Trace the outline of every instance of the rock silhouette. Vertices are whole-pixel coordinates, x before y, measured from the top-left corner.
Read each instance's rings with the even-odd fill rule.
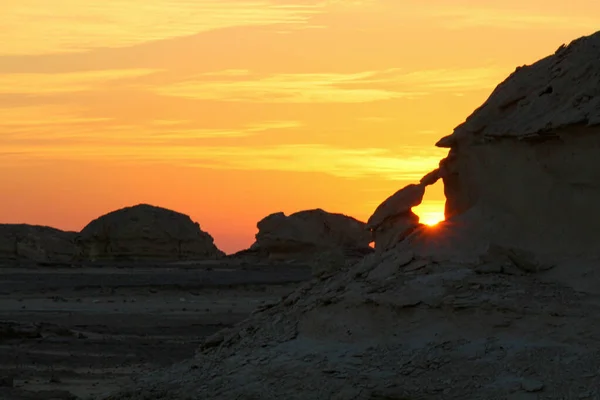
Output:
[[[77,249],[74,243],[76,233],[72,232],[66,232],[49,227],[20,224],[0,224],[0,261],[9,262],[21,262],[58,264],[71,262]]]
[[[269,215],[257,223],[259,231],[256,235],[256,242],[252,245],[251,250],[263,253],[270,257],[281,258],[307,257],[311,258],[318,253],[334,251],[345,252],[363,252],[369,252],[369,243],[373,240],[364,223],[346,215],[327,212],[321,209],[316,209],[297,212],[288,216],[281,212]]]
[[[573,41],[569,46],[561,46],[555,53],[530,66],[520,67],[493,91],[489,99],[448,136],[439,141],[436,145],[450,148],[449,156],[440,163],[446,198],[446,217],[452,221],[454,236],[463,231],[462,237],[480,237],[505,246],[515,246],[530,250],[547,259],[595,254],[599,255],[597,234],[600,218],[597,205],[600,200],[600,164],[597,159],[600,152],[600,33]],[[455,240],[451,245],[458,249],[465,243],[459,245]],[[487,243],[482,242],[478,249],[484,249]]]
[[[376,250],[385,250],[393,247],[403,240],[418,228],[423,226],[419,222],[419,217],[412,212],[412,207],[416,207],[422,202],[425,192],[427,186],[435,184],[440,178],[440,170],[436,169],[422,178],[419,184],[411,184],[399,190],[379,205],[367,223],[367,227],[373,232]]]
[[[81,257],[86,260],[97,261],[105,260],[120,261],[165,260],[182,260],[215,259],[225,255],[214,244],[212,236],[201,230],[199,224],[192,221],[189,216],[170,210],[145,204],[141,204],[136,206],[120,209],[100,217],[90,223],[80,232],[77,241],[81,249]]]

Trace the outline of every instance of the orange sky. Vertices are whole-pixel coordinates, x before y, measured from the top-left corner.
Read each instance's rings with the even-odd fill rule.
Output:
[[[117,208],[145,202],[187,213],[216,238],[216,244],[228,253],[251,245],[258,220],[275,211],[293,212],[317,207],[366,220],[378,204],[393,192],[433,169],[446,152],[432,145],[466,118],[517,65],[527,64],[555,51],[561,44],[600,29],[600,3],[596,0],[476,0],[51,0],[5,0],[0,3],[0,222],[41,224],[77,231],[93,218]],[[417,211],[426,217],[441,213],[444,193],[440,184],[429,189],[425,203]]]

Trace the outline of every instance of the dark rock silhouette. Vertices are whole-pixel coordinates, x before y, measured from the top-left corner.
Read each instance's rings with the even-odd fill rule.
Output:
[[[357,253],[363,255],[371,251],[369,244],[372,239],[364,223],[346,215],[327,212],[321,209],[316,209],[297,212],[288,216],[281,212],[270,215],[258,222],[257,226],[259,231],[256,235],[256,242],[252,245],[251,250],[265,255],[272,258],[312,258],[319,253],[335,251],[348,254]]]
[[[378,206],[374,213],[369,219],[367,226],[373,233],[376,250],[383,250],[391,248],[404,239],[419,227],[423,226],[419,222],[419,217],[412,212],[412,208],[418,206],[422,202],[425,192],[427,186],[435,184],[440,178],[440,170],[436,169],[422,178],[420,184],[412,184],[401,189],[391,196]]]
[[[151,260],[160,261],[216,259],[225,255],[214,244],[212,236],[201,230],[199,224],[192,221],[189,216],[167,209],[144,204],[125,208],[104,215],[89,223],[81,232],[76,240],[81,250],[80,257],[85,260],[98,261],[140,261]]]
[[[53,264],[70,263],[77,252],[77,248],[74,242],[76,235],[74,232],[66,232],[49,227],[20,224],[0,224],[0,261],[9,262],[26,262],[40,264]]]
[[[461,230],[467,236],[506,246],[521,247],[549,259],[557,257],[587,254],[600,255],[597,234],[600,223],[600,91],[600,33],[574,40],[569,46],[561,46],[556,53],[529,66],[520,67],[495,89],[489,99],[449,135],[438,142],[437,146],[450,148],[449,156],[440,163],[446,198],[446,218],[450,219],[455,237]],[[478,252],[489,244],[481,241]],[[448,246],[458,248],[455,241]]]

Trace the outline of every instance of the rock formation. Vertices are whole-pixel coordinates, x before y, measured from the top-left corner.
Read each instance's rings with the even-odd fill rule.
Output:
[[[211,259],[218,258],[224,255],[214,244],[213,239],[209,234],[201,230],[199,224],[192,221],[189,216],[173,211],[162,208],[143,204],[121,209],[102,216],[88,224],[81,232],[77,240],[83,259],[94,261],[137,261],[148,260],[163,261]]]
[[[556,53],[530,66],[520,67],[493,91],[488,100],[450,134],[435,145],[450,148],[448,156],[440,162],[439,174],[443,179],[446,198],[446,223],[440,224],[436,232],[415,229],[405,244],[425,253],[444,257],[483,254],[490,245],[515,247],[534,252],[538,257],[547,260],[584,254],[600,255],[597,245],[597,228],[600,224],[600,164],[597,159],[600,151],[600,32],[559,48]],[[397,229],[415,226],[415,219],[405,218],[396,223]],[[400,241],[387,238],[381,242]],[[432,248],[434,234],[438,239]]]
[[[42,264],[55,264],[68,263],[72,261],[77,251],[74,241],[76,233],[62,231],[49,227],[20,224],[2,224],[0,227],[0,262],[26,262]]]
[[[362,255],[370,251],[369,243],[373,240],[364,223],[350,217],[340,214],[329,213],[320,209],[299,212],[286,216],[283,212],[272,214],[258,222],[257,226],[259,231],[256,236],[256,241],[250,249],[256,252],[261,252],[273,258],[310,258],[319,253],[337,251],[344,253],[357,252]]]
[[[168,399],[172,398],[235,399],[343,400],[360,399],[600,399],[600,274],[596,259],[553,259],[557,267],[550,268],[533,257],[540,253],[598,255],[600,183],[600,69],[600,32],[560,48],[556,54],[528,67],[520,68],[495,90],[486,103],[438,145],[451,147],[448,158],[441,162],[439,173],[445,184],[447,221],[435,230],[415,229],[408,237],[384,235],[385,248],[400,239],[398,246],[369,255],[347,271],[340,271],[327,279],[313,280],[269,308],[260,310],[247,320],[206,340],[195,359],[145,377],[136,389],[109,397],[113,400]],[[424,178],[423,182],[397,193],[380,206],[370,222],[375,232],[387,219],[391,230],[400,229],[411,206],[421,201],[422,186],[435,179],[435,173]],[[474,256],[471,262],[456,262],[450,253],[457,248]],[[446,249],[448,258],[434,249]]]
[[[600,225],[600,167],[598,160],[600,153],[600,33],[573,41],[568,47],[562,46],[554,54],[530,66],[520,67],[505,81],[496,88],[484,105],[477,110],[449,136],[439,141],[436,145],[451,148],[448,158],[443,161],[443,176],[446,198],[446,215],[465,225],[475,234],[505,245],[517,245],[547,256],[599,253],[597,232]]]
[[[412,212],[412,207],[416,207],[422,202],[425,192],[426,186],[435,184],[440,178],[440,171],[436,169],[422,178],[420,184],[411,184],[398,191],[383,202],[375,211],[367,223],[367,226],[373,233],[376,249],[388,249],[394,246],[398,243],[403,240],[420,226],[419,217]]]

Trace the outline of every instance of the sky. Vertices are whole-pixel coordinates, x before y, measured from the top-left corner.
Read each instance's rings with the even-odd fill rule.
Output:
[[[254,240],[257,222],[269,214],[319,208],[367,220],[377,206],[391,194],[435,168],[448,151],[433,147],[438,139],[448,134],[488,97],[494,87],[518,66],[531,63],[553,52],[562,44],[600,29],[600,3],[596,0],[427,0],[4,0],[0,2],[0,222],[37,224],[78,231],[94,218],[121,207],[147,203],[186,213],[215,238],[216,245],[228,253],[248,247]],[[443,188],[441,182],[427,190],[425,201],[415,210],[425,222],[439,219],[443,212]]]

